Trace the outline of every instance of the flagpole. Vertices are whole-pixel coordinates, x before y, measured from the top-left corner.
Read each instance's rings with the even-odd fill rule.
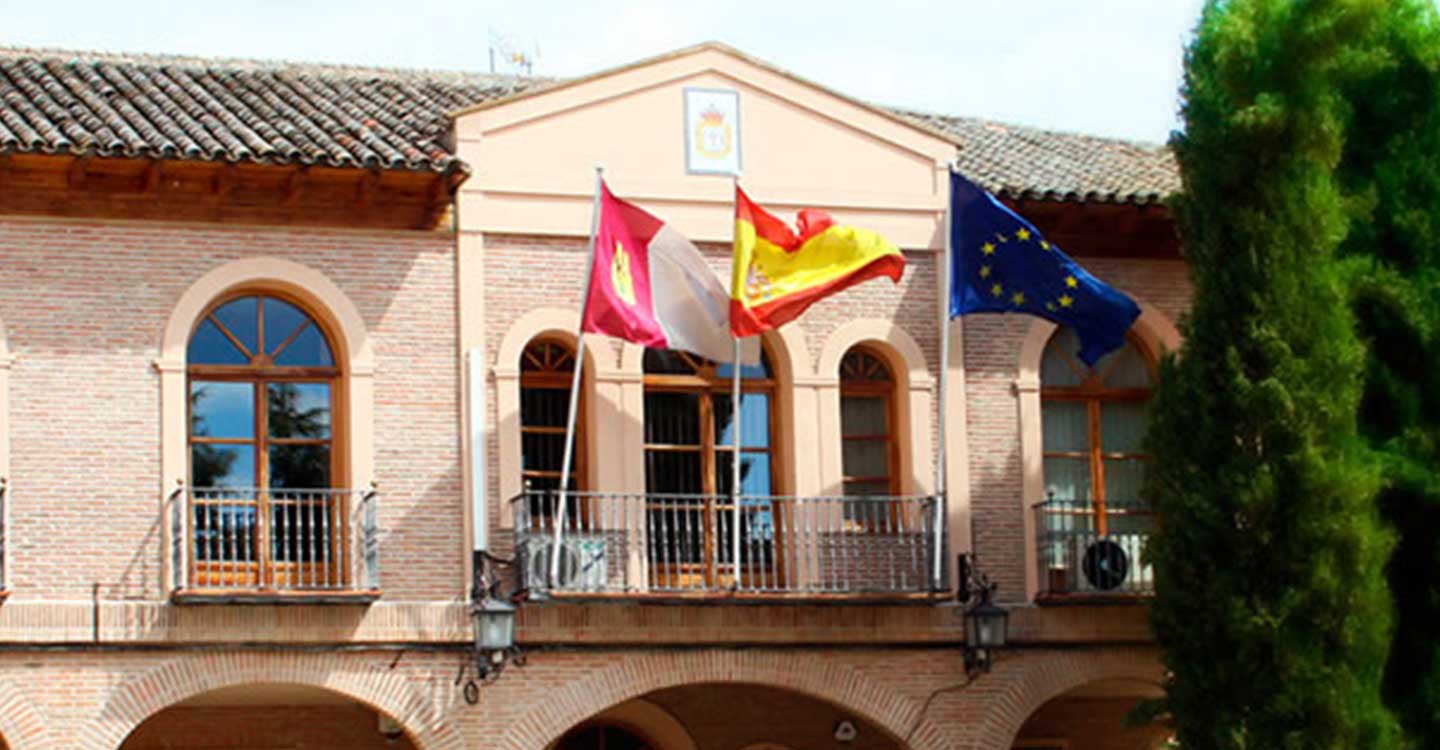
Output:
[[[574,435],[583,367],[585,340],[583,330],[583,319],[588,306],[595,255],[595,245],[601,208],[601,192],[604,168],[596,164],[592,220],[589,237],[589,249],[584,276],[584,289],[580,311],[581,323],[577,328],[575,354],[570,392],[560,480],[560,489],[555,516],[552,521],[554,528],[549,568],[548,585],[551,590],[557,587],[564,525],[568,509],[569,480],[573,458]]]
[[[732,560],[734,568],[734,588],[739,591],[741,570],[741,540],[740,531],[742,520],[740,503],[741,461],[741,339],[734,336],[734,331],[732,326],[732,379],[731,390],[732,412],[732,466],[731,489],[732,517]],[[738,195],[740,177],[737,171],[733,176],[733,184],[735,191],[732,196]],[[732,237],[732,263],[734,262],[733,239]],[[732,233],[734,224],[732,219]]]
[[[948,501],[947,486],[947,444],[948,420],[947,407],[950,313],[952,244],[953,201],[950,174],[955,168],[951,163],[947,168],[946,207],[944,217],[944,247],[939,265],[940,299],[941,312],[940,321],[940,357],[937,400],[937,451],[935,469],[935,491],[936,497],[934,527],[935,534],[932,588],[938,591],[943,588],[944,526]]]

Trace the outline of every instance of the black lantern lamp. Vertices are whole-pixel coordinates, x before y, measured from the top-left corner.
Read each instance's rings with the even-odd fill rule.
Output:
[[[463,680],[468,666],[473,667],[474,676],[465,682],[463,690],[465,699],[471,706],[479,702],[479,685],[496,680],[507,664],[524,665],[526,655],[516,643],[517,606],[498,594],[503,582],[496,569],[501,566],[513,566],[513,561],[501,559],[484,552],[476,552],[475,557],[475,575],[470,613],[472,620],[474,641],[471,665],[463,665],[456,684]]]
[[[960,584],[957,590],[957,601],[963,606],[974,600],[974,604],[964,611],[965,642],[964,656],[967,675],[990,671],[994,650],[1006,647],[1008,632],[1008,610],[993,603],[993,596],[999,585],[990,581],[987,575],[975,572],[972,556],[961,554],[958,561],[960,577]]]

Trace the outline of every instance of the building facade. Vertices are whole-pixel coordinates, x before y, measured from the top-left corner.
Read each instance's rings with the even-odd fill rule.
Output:
[[[1153,748],[1165,730],[1121,725],[1136,701],[1157,695],[1161,670],[1143,605],[1154,583],[1142,551],[1151,520],[1138,493],[1145,402],[1159,355],[1176,349],[1190,287],[1162,196],[1179,188],[1173,161],[1161,148],[876,107],[827,90],[720,45],[708,44],[577,80],[559,81],[234,61],[0,50],[0,476],[3,482],[3,593],[0,615],[0,737],[8,748],[697,748]],[[906,253],[902,282],[870,281],[826,300],[763,339],[763,364],[743,369],[739,452],[733,452],[729,365],[590,336],[577,358],[577,333],[597,164],[616,193],[645,207],[697,242],[719,274],[728,279],[733,179],[699,170],[687,142],[739,162],[747,193],[780,215],[811,205],[882,233]],[[1136,298],[1144,310],[1125,349],[1091,369],[1078,364],[1068,332],[1028,316],[973,316],[944,327],[940,312],[946,173],[952,162],[1008,201],[1093,272]],[[500,560],[499,588],[516,593],[523,658],[466,695],[474,670],[471,605],[475,560]],[[967,675],[957,554],[988,574],[1010,614],[1009,641],[988,670]],[[577,366],[583,383],[568,507],[557,508],[569,384]],[[686,113],[717,92],[737,108]],[[741,461],[741,502],[729,499],[733,460]]]

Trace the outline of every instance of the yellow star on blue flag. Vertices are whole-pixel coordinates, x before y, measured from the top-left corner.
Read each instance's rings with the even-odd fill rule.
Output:
[[[1045,240],[1035,227],[998,201],[995,197],[952,170],[951,177],[951,270],[950,317],[982,312],[1031,314],[1074,329],[1082,346],[1078,356],[1090,366],[1107,353],[1123,345],[1126,333],[1140,313],[1138,305],[1123,293],[1092,276],[1058,248]]]

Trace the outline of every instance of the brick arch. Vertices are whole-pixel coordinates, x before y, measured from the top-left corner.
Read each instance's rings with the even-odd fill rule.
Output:
[[[0,738],[10,750],[44,750],[54,746],[48,729],[49,723],[39,712],[25,695],[8,680],[0,680]]]
[[[615,705],[663,689],[710,683],[753,684],[788,690],[844,708],[901,741],[908,734],[914,736],[910,747],[921,750],[955,747],[950,731],[926,717],[915,727],[922,706],[853,669],[815,658],[798,670],[792,658],[774,654],[712,650],[707,651],[651,653],[623,660],[548,693],[547,697],[514,721],[496,746],[502,750],[531,750],[548,747],[573,727]]]
[[[982,721],[971,726],[972,746],[976,750],[1009,750],[1026,720],[1047,702],[1069,691],[1100,681],[1123,679],[1159,684],[1163,675],[1157,652],[1137,649],[1127,650],[1056,652],[1047,653],[1010,666],[998,659],[993,673],[979,678],[1004,683],[988,695]]]
[[[438,701],[417,691],[402,674],[385,670],[339,654],[288,655],[282,660],[262,654],[229,652],[189,655],[172,659],[120,685],[112,692],[98,715],[81,732],[77,746],[85,750],[115,750],[139,725],[159,712],[189,698],[222,688],[258,684],[287,684],[313,687],[339,694],[366,705],[392,718],[404,729],[418,750],[463,750],[463,739],[445,719],[444,708]]]

